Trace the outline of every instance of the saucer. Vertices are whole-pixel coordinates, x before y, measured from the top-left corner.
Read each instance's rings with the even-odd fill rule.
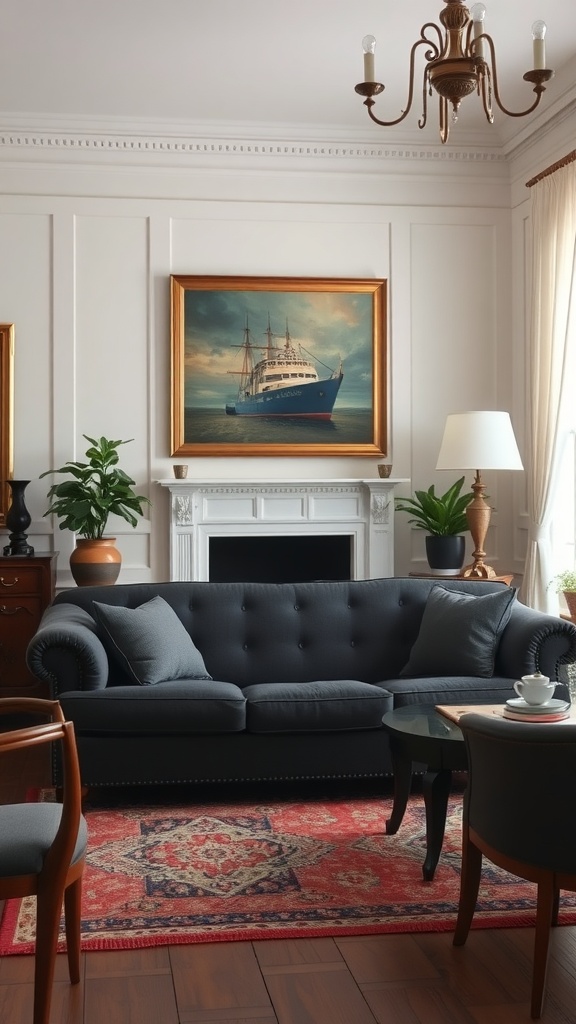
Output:
[[[567,701],[552,698],[544,704],[534,705],[527,702],[522,698],[512,698],[506,700],[506,706],[515,711],[529,713],[556,713],[566,709],[570,706]]]

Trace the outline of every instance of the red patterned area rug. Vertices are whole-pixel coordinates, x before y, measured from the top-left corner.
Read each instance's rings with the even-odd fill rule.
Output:
[[[385,822],[392,804],[389,797],[251,803],[137,806],[88,809],[89,853],[83,893],[83,946],[84,950],[129,948],[180,943],[450,930],[454,927],[459,888],[461,813],[461,797],[451,797],[444,846],[433,883],[423,881],[421,869],[425,851],[425,821],[421,795],[414,795],[397,836],[385,836]],[[533,926],[535,919],[535,886],[522,882],[486,863],[474,927]],[[0,954],[33,952],[35,900],[8,901],[0,931]],[[576,924],[576,895],[565,893],[562,900],[561,924]]]

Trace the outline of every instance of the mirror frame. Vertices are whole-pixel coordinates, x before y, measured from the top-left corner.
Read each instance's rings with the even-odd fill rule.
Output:
[[[10,501],[7,480],[13,477],[13,433],[14,365],[14,324],[0,324],[0,527],[5,526],[6,516]]]

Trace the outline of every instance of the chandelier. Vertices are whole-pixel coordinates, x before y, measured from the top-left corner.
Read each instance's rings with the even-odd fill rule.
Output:
[[[475,91],[480,98],[488,121],[493,124],[493,99],[503,113],[512,117],[521,117],[531,113],[538,105],[547,83],[555,73],[545,67],[545,23],[537,20],[532,26],[534,67],[522,77],[532,84],[536,97],[532,105],[522,111],[511,111],[504,106],[500,97],[494,43],[491,36],[484,32],[485,5],[477,2],[469,10],[461,0],[444,0],[446,7],[438,14],[443,30],[433,22],[424,23],[420,31],[420,38],[413,44],[410,55],[409,89],[406,107],[397,119],[389,121],[380,120],[372,111],[375,102],[373,98],[384,90],[384,85],[375,80],[374,60],[375,40],[371,35],[365,36],[362,42],[364,54],[364,81],[355,87],[356,92],[366,97],[364,101],[371,119],[380,126],[388,127],[401,123],[408,115],[413,103],[415,58],[419,46],[427,47],[425,54],[426,63],[423,76],[423,110],[417,125],[423,129],[427,122],[427,96],[432,96],[433,88],[439,96],[439,127],[442,144],[448,141],[451,121],[456,123],[461,100]],[[449,104],[452,112],[449,118]]]

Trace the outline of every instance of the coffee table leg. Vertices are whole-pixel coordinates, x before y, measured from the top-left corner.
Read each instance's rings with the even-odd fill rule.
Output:
[[[397,833],[403,818],[411,790],[412,780],[412,760],[406,753],[402,744],[398,744],[391,736],[390,741],[390,750],[394,776],[394,794],[392,811],[390,817],[386,822],[385,832],[390,835]]]
[[[423,794],[426,812],[426,843],[427,851],[422,870],[424,881],[432,881],[439,858],[443,842],[445,829],[448,799],[450,793],[452,772],[448,769],[436,770],[428,770],[423,776]]]

